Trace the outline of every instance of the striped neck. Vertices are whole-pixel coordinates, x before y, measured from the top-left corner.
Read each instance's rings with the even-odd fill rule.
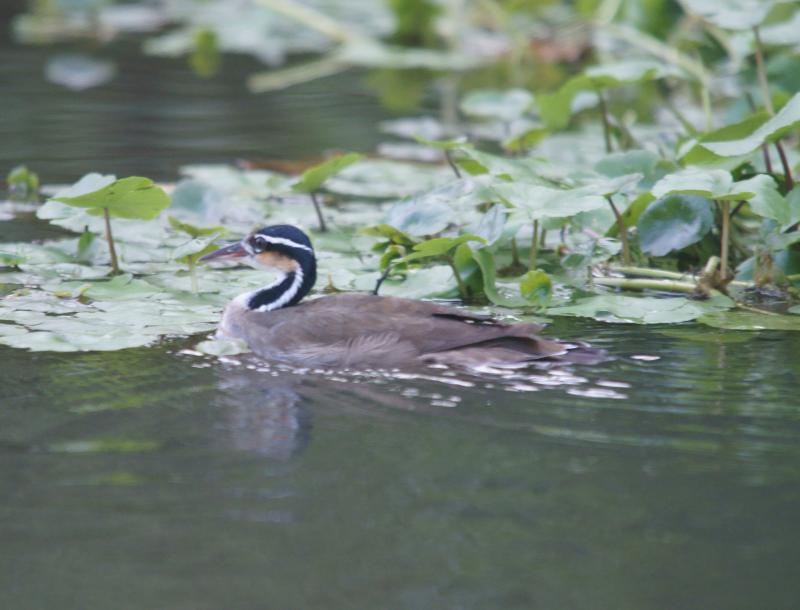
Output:
[[[240,295],[235,299],[239,304],[249,310],[263,312],[271,311],[281,308],[296,305],[312,288],[316,279],[316,272],[314,268],[304,270],[301,265],[293,272],[281,274],[276,281],[262,288]]]

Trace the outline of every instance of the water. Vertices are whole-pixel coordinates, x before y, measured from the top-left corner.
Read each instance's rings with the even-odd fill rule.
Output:
[[[547,332],[565,338],[582,338],[609,350],[614,359],[596,366],[536,371],[521,379],[477,379],[431,371],[447,381],[349,377],[254,370],[181,353],[195,342],[177,339],[152,348],[97,354],[31,353],[0,347],[0,607],[14,609],[67,608],[155,609],[346,608],[795,609],[800,601],[796,582],[800,465],[799,336],[791,333],[724,333],[692,327],[641,329],[560,319]],[[5,46],[0,71],[16,85],[1,117],[0,164],[28,161],[49,181],[72,180],[89,169],[170,178],[181,163],[255,156],[305,157],[330,147],[369,148],[378,138],[373,123],[387,115],[358,72],[268,97],[248,97],[241,83],[252,65],[234,60],[222,80],[197,83],[179,63],[142,60],[128,53],[122,76],[107,89],[75,95],[40,81],[45,50]],[[4,240],[43,237],[43,227],[26,220],[0,224]]]

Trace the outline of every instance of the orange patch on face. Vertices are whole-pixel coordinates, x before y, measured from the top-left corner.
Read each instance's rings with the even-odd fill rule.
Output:
[[[280,253],[267,251],[258,254],[254,257],[258,264],[265,267],[277,269],[285,273],[290,273],[295,272],[300,265],[293,259]]]

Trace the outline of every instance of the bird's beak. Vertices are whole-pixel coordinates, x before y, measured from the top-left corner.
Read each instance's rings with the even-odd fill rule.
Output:
[[[208,261],[213,259],[232,260],[244,257],[248,255],[248,251],[244,248],[241,242],[236,242],[205,255],[198,260],[202,262]]]

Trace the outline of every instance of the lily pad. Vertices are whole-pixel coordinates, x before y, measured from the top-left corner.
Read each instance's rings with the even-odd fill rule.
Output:
[[[697,301],[679,297],[662,298],[652,297],[638,297],[616,294],[606,294],[581,299],[571,305],[549,308],[546,314],[587,317],[606,322],[617,323],[650,324],[670,324],[690,321],[712,312],[725,310],[733,306],[733,302],[725,296],[719,296],[707,301]]]

